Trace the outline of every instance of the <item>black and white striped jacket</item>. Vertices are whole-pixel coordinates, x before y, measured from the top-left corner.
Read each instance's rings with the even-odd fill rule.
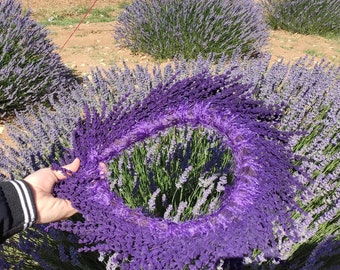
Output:
[[[37,218],[37,214],[32,191],[29,185],[24,181],[0,181],[0,243],[4,242],[7,238],[33,225]]]

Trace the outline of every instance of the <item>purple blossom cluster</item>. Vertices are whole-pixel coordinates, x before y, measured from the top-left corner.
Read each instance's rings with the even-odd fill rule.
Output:
[[[78,157],[82,160],[82,168],[72,177],[60,185],[56,190],[58,196],[69,198],[85,218],[84,222],[65,221],[55,226],[59,229],[76,234],[84,245],[83,251],[96,250],[106,253],[116,252],[116,259],[122,268],[137,269],[181,269],[187,266],[194,268],[214,268],[221,258],[249,256],[256,247],[269,256],[278,256],[273,231],[275,224],[280,224],[288,236],[294,238],[294,234],[289,234],[293,224],[291,212],[300,210],[294,200],[295,190],[303,188],[291,173],[294,168],[292,152],[287,150],[289,134],[275,130],[281,116],[281,109],[276,105],[264,106],[263,102],[252,99],[249,85],[241,84],[238,78],[232,78],[231,72],[214,76],[206,72],[185,79],[157,86],[143,99],[129,107],[123,107],[119,101],[107,115],[87,108],[85,112],[85,118],[80,120],[73,134],[71,158]],[[130,146],[170,127],[183,125],[200,126],[213,130],[223,137],[223,145],[231,149],[235,160],[234,185],[226,190],[219,209],[211,214],[201,216],[193,220],[177,222],[147,216],[138,209],[130,209],[119,196],[110,190],[108,178],[102,172],[102,163],[106,164]]]
[[[194,61],[176,60],[162,69],[156,66],[150,72],[146,67],[138,66],[134,69],[113,67],[106,71],[93,70],[92,78],[68,93],[59,93],[58,102],[52,100],[53,112],[41,107],[36,111],[31,110],[31,116],[19,114],[16,122],[6,127],[9,134],[17,144],[14,148],[4,144],[0,148],[0,163],[1,173],[9,178],[19,179],[33,170],[50,165],[59,160],[63,164],[76,155],[82,158],[82,170],[57,190],[58,194],[71,199],[84,215],[84,220],[64,222],[55,226],[65,231],[72,231],[77,235],[83,250],[99,250],[100,258],[107,267],[136,268],[151,266],[161,267],[163,262],[172,265],[208,266],[221,263],[227,257],[248,256],[244,261],[251,264],[254,259],[250,253],[252,248],[263,251],[255,260],[261,261],[270,256],[276,256],[281,259],[298,260],[300,266],[306,264],[292,253],[315,236],[319,239],[327,238],[327,234],[338,236],[340,197],[338,181],[340,174],[339,157],[340,111],[340,68],[326,62],[314,63],[313,59],[301,59],[291,64],[280,62],[270,64],[270,56],[240,61],[236,58],[218,61],[198,59]],[[122,198],[110,191],[109,183],[98,164],[102,162],[106,163],[115,156],[120,156],[123,150],[161,130],[167,129],[173,125],[199,127],[219,133],[224,139],[225,147],[231,148],[238,167],[234,169],[236,180],[230,191],[226,192],[221,205],[215,212],[184,222],[152,218],[125,206]],[[18,249],[34,244],[34,249],[25,248],[23,252],[34,255],[34,260],[40,262],[39,252],[44,248],[38,241],[32,241],[39,230],[39,239],[51,239],[43,229],[35,228],[27,231],[18,244]],[[318,255],[330,241],[325,240],[311,253],[306,265],[317,265]],[[294,200],[306,211],[292,217],[288,211],[298,210]],[[292,149],[298,158],[299,170],[292,166]],[[71,255],[71,249],[65,245],[65,249],[60,248],[60,252]],[[329,232],[321,231],[330,224],[337,225]],[[46,269],[53,269],[50,261],[41,266]],[[52,239],[60,239],[64,232],[57,230],[60,235]],[[106,110],[100,113],[104,103],[108,104]],[[84,110],[84,105],[94,109]],[[73,150],[66,153],[66,147]],[[8,257],[2,256],[2,262]]]
[[[230,55],[237,50],[245,54],[258,54],[267,43],[268,35],[268,30],[263,18],[263,12],[259,5],[251,0],[232,1],[228,0],[161,0],[155,1],[140,0],[134,1],[123,10],[118,19],[118,25],[115,29],[115,39],[123,46],[129,47],[134,51],[147,53],[159,59],[171,59],[177,55],[181,55],[187,59],[194,59],[199,55],[207,56],[214,54],[216,58],[225,55]]]
[[[42,26],[30,18],[30,13],[23,14],[20,3],[13,0],[5,0],[0,2],[0,122],[5,116],[13,115],[15,110],[25,110],[28,104],[32,104],[36,102],[48,102],[49,97],[61,91],[66,91],[66,87],[70,88],[69,85],[76,83],[70,70],[63,64],[59,55],[54,51],[55,47],[47,37],[48,33]]]

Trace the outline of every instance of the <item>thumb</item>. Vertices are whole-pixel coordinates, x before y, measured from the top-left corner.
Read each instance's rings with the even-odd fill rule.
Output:
[[[63,166],[65,169],[74,173],[74,172],[78,171],[78,170],[80,166],[80,160],[81,159],[77,158],[73,160],[73,162],[67,165]],[[54,171],[55,174],[58,180],[63,180],[67,178],[67,174],[66,176],[65,173],[61,171]]]

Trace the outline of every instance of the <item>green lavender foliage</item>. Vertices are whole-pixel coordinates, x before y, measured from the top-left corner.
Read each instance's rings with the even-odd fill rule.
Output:
[[[118,19],[118,25],[115,30],[115,39],[123,46],[129,47],[135,52],[147,53],[158,59],[170,59],[177,55],[181,55],[186,59],[194,59],[200,54],[205,57],[212,54],[216,57],[223,55],[231,55],[235,50],[245,54],[258,54],[267,41],[268,35],[267,26],[263,20],[262,11],[254,1],[250,0],[233,1],[227,0],[154,0],[139,0],[133,2],[124,9]]]
[[[46,235],[45,226],[41,225],[36,225],[36,227],[8,239],[0,248],[1,257],[0,264],[1,269],[14,269],[9,267],[16,265],[15,269],[36,270],[48,269],[49,270],[70,269],[86,270],[99,269],[97,270],[105,269],[105,264],[98,261],[98,253],[93,252],[83,253],[79,253],[78,249],[80,246],[75,236],[54,230],[50,231],[48,235]],[[2,260],[6,260],[6,264],[3,264]],[[73,219],[79,218],[79,216],[74,216]]]
[[[155,217],[165,217],[177,221],[183,221],[192,219],[204,214],[211,213],[218,208],[220,199],[227,184],[232,185],[233,176],[232,172],[233,162],[230,150],[222,148],[217,137],[201,128],[196,129],[188,128],[173,128],[155,137],[138,144],[110,164],[110,168],[112,181],[111,185],[114,191],[122,197],[127,205],[132,208],[141,208],[146,212]],[[202,197],[205,191],[206,198]]]
[[[284,0],[261,0],[261,3],[265,11],[265,18],[270,27],[274,29],[281,29],[295,33],[327,36],[332,35],[340,35],[340,5],[338,0],[292,0],[288,1]]]

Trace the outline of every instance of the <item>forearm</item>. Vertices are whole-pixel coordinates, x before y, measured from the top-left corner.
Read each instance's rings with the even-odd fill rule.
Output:
[[[0,242],[2,242],[11,236],[33,225],[37,218],[37,213],[35,204],[33,194],[30,187],[26,182],[22,181],[1,181],[0,184]]]

